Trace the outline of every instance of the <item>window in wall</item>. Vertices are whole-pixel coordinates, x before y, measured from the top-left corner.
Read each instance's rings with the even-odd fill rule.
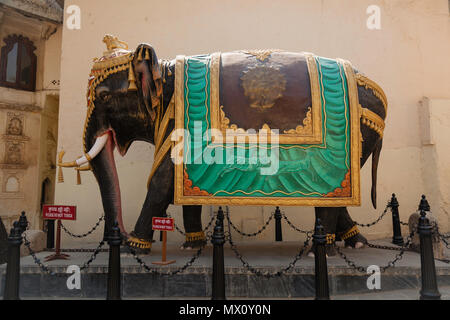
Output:
[[[10,35],[3,40],[5,44],[1,50],[1,59],[0,82],[1,86],[9,87],[24,90],[35,91],[36,67],[36,56],[33,52],[37,49],[28,38],[16,35]]]

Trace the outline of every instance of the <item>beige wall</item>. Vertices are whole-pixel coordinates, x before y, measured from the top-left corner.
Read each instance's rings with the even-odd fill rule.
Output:
[[[82,133],[86,110],[85,92],[92,58],[100,56],[104,50],[103,37],[107,33],[117,35],[133,48],[143,41],[153,45],[159,58],[172,59],[178,54],[190,55],[220,51],[259,48],[278,48],[293,51],[307,51],[327,57],[340,57],[350,60],[360,70],[383,87],[389,101],[389,108],[383,149],[378,172],[378,209],[374,210],[370,203],[370,160],[362,170],[362,207],[350,208],[351,216],[359,222],[366,223],[377,218],[394,191],[400,202],[401,219],[405,221],[416,208],[422,193],[429,195],[430,203],[444,230],[449,228],[449,174],[446,164],[450,150],[441,146],[445,139],[438,139],[434,146],[423,146],[421,138],[419,103],[423,97],[437,100],[442,112],[446,112],[450,95],[450,58],[450,20],[447,0],[412,1],[349,0],[299,1],[240,0],[220,1],[195,0],[145,1],[114,2],[103,0],[68,0],[65,5],[77,4],[81,10],[81,30],[70,30],[64,27],[62,53],[62,85],[59,125],[59,150],[65,149],[68,161],[82,153]],[[150,171],[153,147],[143,143],[135,143],[124,159],[116,154],[122,193],[125,226],[132,230],[145,196],[147,175]],[[66,183],[56,185],[56,203],[78,205],[78,221],[66,224],[75,232],[84,232],[91,228],[102,212],[100,196],[94,177],[89,173],[83,173],[83,185],[75,186],[75,171],[65,170]],[[267,218],[273,208],[231,208],[233,221],[247,232],[255,231]],[[311,229],[313,221],[313,208],[285,208],[286,214],[298,226]],[[366,8],[374,4],[381,7],[381,30],[368,30]],[[390,236],[391,218],[387,218],[364,233],[371,238]],[[436,130],[447,130],[450,125],[448,117],[434,122]],[[424,153],[435,148],[440,157],[425,159]],[[298,239],[297,234],[285,227],[285,239]],[[180,208],[172,207],[178,224],[182,225]],[[440,179],[437,187],[434,180],[428,181],[430,168],[435,168],[434,179]],[[268,239],[273,239],[272,226],[262,237]],[[203,221],[209,220],[210,208],[205,208]],[[170,234],[169,240],[181,241],[179,234]],[[99,240],[102,232],[97,232],[92,239]]]
[[[42,227],[40,208],[41,188],[42,181],[47,177],[54,180],[55,168],[50,169],[49,162],[54,161],[56,153],[59,94],[59,83],[52,84],[53,80],[59,81],[62,34],[62,27],[55,24],[32,18],[26,17],[12,10],[4,9],[0,25],[0,38],[3,46],[3,39],[10,34],[18,34],[29,38],[36,47],[35,53],[37,57],[36,91],[31,92],[0,87],[0,215],[8,230],[11,225],[12,221],[16,220],[21,211],[26,211],[31,227],[37,229]],[[20,117],[23,121],[24,133],[21,141],[23,145],[23,165],[16,166],[5,165],[5,146],[12,138],[5,136],[9,113]],[[15,192],[6,192],[5,185],[7,179],[12,176],[19,180],[19,190]],[[52,132],[53,138],[53,149],[49,147],[52,143],[49,138],[48,131]]]

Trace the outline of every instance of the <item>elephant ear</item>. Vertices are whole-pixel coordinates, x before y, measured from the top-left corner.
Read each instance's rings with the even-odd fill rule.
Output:
[[[133,62],[136,75],[136,82],[139,89],[142,93],[142,96],[148,112],[153,122],[156,116],[156,108],[160,105],[163,88],[160,68],[156,54],[153,48],[147,44],[140,44],[135,53]]]

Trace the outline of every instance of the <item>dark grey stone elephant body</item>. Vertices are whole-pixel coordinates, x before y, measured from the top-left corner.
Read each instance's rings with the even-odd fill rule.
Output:
[[[92,160],[86,155],[100,188],[105,214],[105,237],[106,239],[115,221],[119,221],[122,232],[128,239],[129,244],[148,251],[153,237],[152,224],[152,217],[162,216],[173,201],[174,191],[174,165],[168,152],[151,179],[142,209],[133,231],[129,234],[124,230],[121,215],[121,205],[120,192],[113,154],[113,150],[116,146],[121,155],[125,155],[131,143],[137,140],[155,144],[155,122],[164,114],[174,93],[175,61],[158,61],[152,46],[142,44],[132,53],[128,55],[128,68],[116,69],[99,80],[91,88],[90,95],[92,106],[87,118],[84,135],[85,153],[95,145],[98,137],[107,135],[108,139],[102,150]],[[366,240],[356,231],[354,223],[345,207],[337,208],[316,207],[316,216],[321,219],[327,233],[336,235],[337,240],[344,239],[348,245],[359,246]],[[372,166],[372,202],[376,207],[376,180],[378,161],[382,144],[382,136],[361,119],[362,149],[361,168],[372,154],[373,157]],[[184,247],[197,247],[205,244],[205,238],[202,232],[201,205],[183,206],[183,215],[186,240]],[[384,102],[372,87],[358,83],[359,104],[385,120],[386,114]],[[171,133],[175,122],[171,120],[168,125],[166,137]],[[59,163],[63,166],[70,166],[67,164]]]

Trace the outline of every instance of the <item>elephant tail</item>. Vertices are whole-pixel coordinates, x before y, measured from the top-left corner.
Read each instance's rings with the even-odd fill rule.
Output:
[[[377,206],[376,201],[376,196],[377,176],[377,172],[379,159],[382,147],[382,142],[383,142],[382,138],[380,139],[379,139],[375,146],[374,150],[372,154],[372,178],[371,197],[372,203],[375,210]]]

